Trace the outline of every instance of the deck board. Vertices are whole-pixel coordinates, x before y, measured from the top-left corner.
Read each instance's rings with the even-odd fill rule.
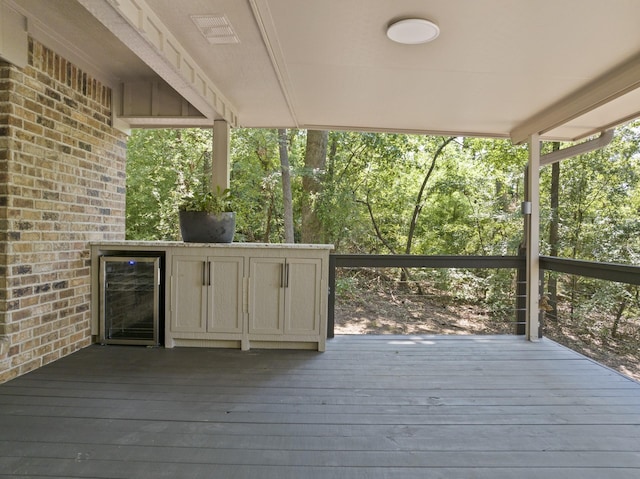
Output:
[[[447,477],[502,478],[640,478],[640,384],[548,340],[532,343],[515,336],[339,336],[329,341],[325,353],[306,351],[248,351],[183,348],[168,349],[115,346],[93,346],[0,386],[0,477],[121,478],[153,477],[296,478],[443,478]]]

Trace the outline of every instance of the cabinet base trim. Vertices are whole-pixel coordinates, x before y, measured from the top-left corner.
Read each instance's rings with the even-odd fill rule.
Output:
[[[173,346],[178,347],[201,347],[218,348],[222,348],[241,349],[241,340],[218,340],[196,339],[173,338]]]
[[[251,348],[258,349],[284,349],[307,350],[318,350],[318,342],[308,342],[286,341],[261,341],[251,340],[250,343]]]
[[[304,350],[312,350],[323,351],[321,343],[305,341],[275,341],[271,340],[267,341],[253,340],[245,344],[240,340],[224,340],[202,339],[180,338],[172,338],[171,342],[167,342],[166,347],[201,347],[216,348],[239,349],[247,350],[250,349],[281,349]]]

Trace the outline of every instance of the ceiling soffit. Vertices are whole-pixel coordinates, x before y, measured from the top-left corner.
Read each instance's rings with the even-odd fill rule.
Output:
[[[117,2],[88,0],[78,0],[88,11],[147,64],[154,71],[212,122],[216,119],[224,118],[233,126],[237,126],[238,122],[237,114],[233,105],[204,73],[198,64],[182,46],[144,0],[118,0]]]
[[[630,120],[640,115],[640,85],[640,53],[626,62],[549,107],[541,111],[514,129],[511,133],[511,138],[514,143],[523,143],[531,134],[542,134],[549,133],[555,130],[568,131],[572,125],[572,121],[580,118],[603,106],[618,106],[618,112],[627,112],[614,114],[610,123],[603,123],[605,119],[590,123],[599,125],[596,130],[589,128],[588,123],[583,123],[579,136],[571,139],[578,139],[612,127],[622,122]],[[620,102],[612,103],[617,100],[624,101],[625,105]],[[596,113],[590,118],[598,118]]]

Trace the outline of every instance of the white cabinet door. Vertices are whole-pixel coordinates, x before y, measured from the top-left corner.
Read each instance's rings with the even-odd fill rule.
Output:
[[[243,275],[244,261],[243,257],[191,256],[174,256],[172,262],[172,280],[174,281],[171,317],[171,330],[177,332],[204,332],[237,333],[242,332],[242,323]]]
[[[171,303],[171,331],[180,332],[205,332],[206,326],[208,293],[207,276],[207,262],[202,257],[194,256],[173,256],[171,263],[171,275],[173,283]]]
[[[287,275],[285,298],[285,335],[308,334],[319,333],[319,326],[321,302],[320,293],[321,271],[321,259],[295,259],[287,259],[285,270]]]
[[[207,332],[234,333],[241,333],[243,329],[243,290],[244,258],[231,256],[215,256],[207,258],[207,262],[209,278],[209,309],[207,327]]]
[[[250,258],[249,269],[249,334],[282,334],[284,327],[284,310],[285,290],[284,286],[285,276],[285,258]]]
[[[250,265],[249,334],[275,334],[287,336],[307,335],[319,332],[321,263],[321,259],[281,258],[270,258],[251,258]]]

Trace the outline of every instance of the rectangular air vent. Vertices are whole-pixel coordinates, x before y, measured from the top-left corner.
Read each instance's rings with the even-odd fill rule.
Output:
[[[227,18],[224,14],[216,14],[214,15],[192,15],[191,18],[201,33],[207,40],[210,44],[228,44],[239,43],[239,39]]]

